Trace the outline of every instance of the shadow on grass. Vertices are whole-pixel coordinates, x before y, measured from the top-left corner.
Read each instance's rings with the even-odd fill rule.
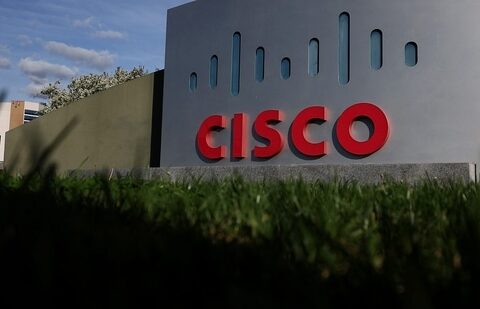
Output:
[[[383,242],[384,266],[380,272],[367,262],[368,258],[345,248],[345,239],[334,239],[327,233],[324,227],[303,216],[290,216],[271,237],[243,243],[214,240],[189,221],[187,206],[178,204],[178,210],[166,220],[157,223],[150,221],[141,202],[123,208],[123,201],[118,195],[120,189],[106,179],[91,179],[85,182],[66,179],[71,185],[62,185],[58,179],[41,180],[32,177],[28,188],[16,183],[17,179],[2,176],[0,191],[0,283],[3,287],[0,304],[20,306],[32,303],[58,307],[132,307],[153,302],[157,307],[180,308],[202,307],[217,308],[328,308],[351,307],[386,308],[434,308],[442,306],[461,307],[478,304],[479,278],[479,212],[458,207],[457,212],[449,214],[454,227],[444,237],[449,241],[457,241],[462,258],[462,268],[447,265],[454,275],[445,275],[446,281],[428,281],[429,276],[438,275],[430,260],[425,260],[425,250],[409,227],[398,223],[399,219],[395,212],[377,211],[379,230]],[[349,266],[345,270],[327,273],[321,263],[308,263],[305,259],[292,256],[291,247],[308,245],[304,237],[309,235],[314,235],[320,246],[327,246]],[[131,190],[139,190],[144,183],[131,180]],[[326,255],[321,258],[327,260],[332,257]],[[97,192],[89,195],[84,193],[89,191]]]
[[[244,245],[221,243],[213,243],[191,227],[165,227],[146,223],[141,212],[130,211],[122,213],[115,209],[96,209],[83,205],[58,205],[53,197],[43,193],[38,196],[26,194],[22,197],[14,196],[0,207],[1,228],[0,233],[0,280],[4,287],[1,302],[8,300],[17,306],[33,302],[58,307],[72,305],[102,307],[133,307],[147,302],[171,308],[184,307],[236,308],[255,307],[269,308],[307,306],[327,307],[362,303],[373,304],[377,302],[395,305],[394,295],[384,288],[381,279],[370,278],[369,286],[357,286],[341,278],[334,278],[328,281],[322,280],[315,269],[282,258],[281,244],[274,243]],[[372,290],[380,295],[371,295]]]

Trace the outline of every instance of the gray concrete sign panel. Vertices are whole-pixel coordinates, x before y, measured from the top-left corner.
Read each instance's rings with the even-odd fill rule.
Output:
[[[200,0],[169,10],[168,17],[162,129],[161,166],[229,166],[262,165],[378,163],[382,164],[480,162],[480,136],[478,129],[480,82],[480,2],[476,0],[321,0]],[[281,153],[267,160],[255,159],[249,151],[263,142],[250,133],[255,117],[264,110],[277,109],[284,112],[285,120],[275,126],[287,139],[293,119],[304,107],[323,105],[328,109],[328,120],[320,125],[315,123],[307,126],[312,141],[326,140],[330,147],[327,155],[314,158],[301,156],[288,141]],[[389,118],[390,134],[384,147],[369,156],[358,157],[347,152],[340,146],[334,133],[336,121],[345,109],[358,102],[371,102],[382,109]],[[204,159],[197,151],[196,136],[201,123],[210,115],[225,115],[228,120],[227,129],[213,133],[215,145],[227,145],[226,158],[212,162]],[[249,115],[248,156],[241,160],[231,158],[231,120],[236,112]],[[360,140],[368,139],[369,129],[359,121],[352,128],[352,134]],[[264,63],[264,72],[259,72],[259,63]]]

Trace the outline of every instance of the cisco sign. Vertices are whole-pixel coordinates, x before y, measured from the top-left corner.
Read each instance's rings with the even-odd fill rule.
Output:
[[[480,162],[480,53],[480,0],[405,0],[399,1],[355,0],[199,0],[168,10],[160,165],[165,167],[184,166],[226,166],[235,167],[267,165],[369,164],[436,163]]]
[[[387,116],[379,107],[371,103],[357,103],[346,109],[337,120],[335,135],[342,148],[353,155],[364,156],[370,155],[380,150],[385,144],[389,136],[389,126]],[[313,123],[329,121],[327,108],[323,106],[311,106],[299,112],[291,123],[289,137],[296,151],[308,157],[321,157],[328,154],[328,141],[311,141],[308,135],[308,125]],[[285,145],[285,137],[283,133],[275,129],[275,125],[285,120],[284,112],[278,110],[267,110],[260,113],[256,118],[253,124],[253,134],[266,141],[266,146],[255,146],[252,151],[252,157],[266,159],[274,157],[282,151]],[[229,122],[226,116],[220,115],[211,115],[203,121],[198,131],[196,141],[200,155],[209,160],[217,160],[224,159],[227,154],[227,145],[215,145],[213,133],[227,128]],[[245,113],[236,113],[233,117],[231,123],[231,158],[242,159],[247,157],[248,121],[249,116]],[[373,125],[373,131],[366,141],[359,141],[352,135],[351,128],[354,122],[363,120],[368,121]]]

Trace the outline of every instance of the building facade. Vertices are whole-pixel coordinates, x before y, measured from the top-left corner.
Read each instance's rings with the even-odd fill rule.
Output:
[[[0,162],[4,161],[5,144],[5,140],[6,132],[29,122],[39,117],[39,113],[46,105],[42,103],[23,101],[10,101],[8,102],[0,102]]]

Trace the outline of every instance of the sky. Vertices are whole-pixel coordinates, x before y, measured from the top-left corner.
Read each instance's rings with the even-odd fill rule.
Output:
[[[68,84],[72,77],[91,73],[112,72],[118,67],[129,69],[141,65],[150,72],[164,67],[166,16],[168,9],[192,1],[190,0],[0,0],[0,90],[7,90],[6,100],[46,101],[39,94],[39,89],[57,80],[61,81],[62,85]]]

